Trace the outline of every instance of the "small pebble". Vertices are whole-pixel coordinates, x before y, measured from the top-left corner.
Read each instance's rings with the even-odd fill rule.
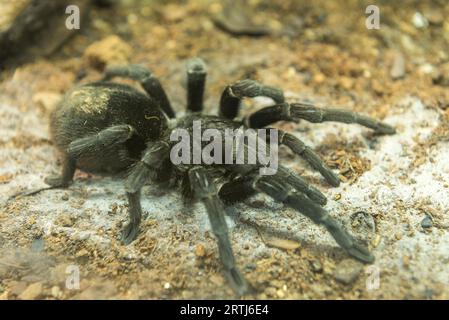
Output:
[[[410,257],[408,255],[404,255],[402,259],[403,265],[406,268],[408,268],[410,264]]]
[[[65,227],[69,227],[73,226],[74,222],[73,218],[70,214],[66,213],[62,213],[57,219],[57,223],[62,226]]]
[[[282,290],[280,289],[276,291],[276,293],[277,297],[281,299],[285,297],[285,292]]]
[[[321,273],[323,270],[322,264],[318,261],[313,261],[310,263],[312,271],[315,273]]]
[[[346,285],[351,284],[358,278],[362,270],[362,265],[361,263],[351,259],[345,259],[338,264],[334,272],[334,276],[336,280]]]
[[[31,250],[34,252],[39,252],[43,251],[45,247],[45,243],[44,239],[40,238],[36,239],[34,239],[31,245]]]
[[[277,292],[277,289],[273,287],[269,287],[265,289],[265,294],[270,297],[272,297],[276,296]]]
[[[419,28],[424,28],[428,27],[429,24],[427,19],[423,15],[423,14],[419,12],[415,12],[414,16],[413,14],[412,22],[415,27],[421,29]]]
[[[69,199],[69,197],[67,193],[66,193],[60,198],[64,201],[68,201]]]
[[[55,298],[60,298],[62,296],[62,292],[61,289],[57,286],[53,286],[51,289],[51,295]]]
[[[254,263],[249,263],[251,264],[247,264],[245,267],[246,270],[249,271],[254,271],[257,267],[258,266]]]
[[[204,246],[200,244],[198,244],[195,249],[195,254],[196,256],[201,258],[205,256],[206,255],[206,251]]]
[[[20,299],[25,300],[32,300],[36,299],[42,295],[43,287],[42,288],[42,283],[38,282],[39,283],[34,283],[28,286],[19,296]]]
[[[421,220],[421,224],[422,228],[423,228],[427,229],[432,227],[433,226],[433,222],[431,217],[427,215],[426,215],[422,221]]]
[[[390,75],[392,79],[396,80],[397,79],[403,78],[405,74],[405,60],[403,55],[399,52],[397,52],[394,58],[392,67],[390,71]]]

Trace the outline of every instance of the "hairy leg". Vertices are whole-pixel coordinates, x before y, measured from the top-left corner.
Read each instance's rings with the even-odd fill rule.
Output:
[[[129,207],[129,216],[130,216],[128,224],[126,224],[122,231],[122,237],[121,235],[122,242],[126,245],[130,244],[133,240],[137,238],[139,231],[140,221],[141,223],[142,212],[140,200],[140,193],[141,195],[140,188],[138,191],[131,193],[127,192],[127,196]]]
[[[240,295],[248,294],[252,290],[249,284],[240,272],[236,265],[235,260],[228,233],[228,230],[225,219],[225,208],[218,195],[216,187],[211,179],[203,168],[199,167],[191,168],[188,174],[192,189],[196,197],[200,199],[204,204],[207,210],[211,226],[218,243],[220,258],[223,265],[225,274],[232,287]]]
[[[278,171],[274,176],[292,186],[294,189],[303,193],[310,199],[314,202],[320,205],[324,205],[327,203],[327,199],[324,194],[301,177],[295,173],[288,169],[282,166],[279,166]]]
[[[30,196],[46,190],[57,188],[67,188],[72,180],[76,169],[76,162],[79,157],[86,153],[93,152],[100,153],[105,149],[124,142],[130,138],[135,131],[130,125],[120,125],[107,128],[95,134],[72,141],[69,145],[63,159],[61,174],[51,175],[43,179],[50,187],[41,188],[34,190],[19,193],[10,197],[10,199],[22,196]]]
[[[220,106],[219,115],[228,119],[234,119],[238,114],[241,100],[246,97],[251,97],[264,96],[272,98],[276,103],[280,103],[284,102],[284,95],[282,90],[261,84],[255,80],[245,79],[247,80],[242,80],[226,87],[222,94],[220,101]]]
[[[106,68],[105,73],[103,80],[109,80],[114,77],[123,77],[132,79],[138,81],[147,93],[152,97],[156,99],[159,103],[161,108],[169,118],[174,118],[175,114],[172,108],[169,100],[166,93],[158,79],[147,69],[143,65],[131,64],[130,65],[116,66],[111,66]]]
[[[314,123],[319,123],[329,121],[333,121],[347,123],[356,123],[372,129],[381,134],[394,134],[395,130],[393,127],[373,118],[350,111],[341,109],[331,108],[318,108],[311,104],[299,103],[294,103],[290,104],[286,103],[281,103],[276,105],[270,106],[257,111],[248,117],[245,122],[252,128],[261,128],[281,120],[288,121],[298,121],[301,119]]]
[[[301,177],[292,171],[285,167],[280,165],[276,173],[270,177],[274,177],[285,182],[296,190],[302,192],[310,199],[319,205],[324,205],[327,203],[327,199],[324,194]],[[259,172],[260,167],[249,167],[246,165],[240,165],[236,164],[231,168],[235,173],[239,174],[240,178],[235,180],[236,185],[223,185],[219,193],[228,198],[232,201],[233,197],[245,196],[249,192],[247,187],[243,186],[248,182],[251,186],[251,182]],[[238,183],[243,183],[243,185],[239,185]],[[241,191],[241,194],[235,193]],[[234,190],[230,189],[234,187]]]
[[[202,111],[203,107],[203,98],[204,94],[205,84],[207,73],[206,66],[203,60],[199,58],[195,58],[188,61],[187,66],[187,108],[189,111],[196,112]]]
[[[338,177],[312,149],[303,143],[302,141],[291,134],[278,129],[280,138],[279,139],[279,143],[288,147],[292,151],[296,154],[302,157],[316,170],[325,178],[328,183],[335,187],[339,186],[340,181]]]
[[[122,232],[122,241],[125,245],[131,243],[138,235],[142,212],[140,201],[140,194],[142,186],[162,168],[169,153],[169,146],[164,142],[159,142],[154,144],[145,151],[143,156],[131,169],[125,183],[125,188],[128,198],[130,219],[128,224],[124,228]]]
[[[89,153],[97,153],[102,152],[105,148],[109,148],[115,145],[121,144],[131,138],[135,131],[130,125],[115,125],[117,126],[112,126],[98,132],[99,133],[94,134],[81,138],[75,140],[70,143],[67,149],[67,153],[71,158],[76,159],[84,154]]]
[[[63,161],[62,167],[62,171],[60,175],[52,175],[45,178],[44,182],[53,188],[64,188],[68,187],[73,178],[76,168],[76,160],[69,155],[65,155]]]
[[[66,155],[64,157],[62,171],[60,175],[56,175],[50,176],[45,179],[45,182],[54,188],[59,187],[67,187],[72,179],[76,168],[76,160],[84,154],[92,152],[100,153],[105,149],[124,142],[130,138],[134,132],[134,129],[128,125],[120,125],[107,128],[95,134],[72,141],[69,145],[66,151]]]
[[[315,203],[302,193],[294,189],[281,179],[275,176],[264,176],[260,177],[255,177],[253,184],[254,189],[265,193],[277,200],[295,209],[309,218],[317,224],[325,226],[326,228],[340,246],[347,251],[349,255],[365,263],[372,263],[374,258],[367,248],[357,242],[336,220],[329,216],[328,212],[323,208]]]

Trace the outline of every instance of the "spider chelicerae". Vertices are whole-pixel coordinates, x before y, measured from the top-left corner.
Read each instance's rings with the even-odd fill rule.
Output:
[[[206,207],[212,230],[217,240],[220,257],[226,277],[234,290],[239,294],[246,294],[253,288],[245,279],[236,265],[225,219],[225,207],[223,203],[241,200],[256,192],[262,192],[305,215],[314,222],[326,227],[337,243],[356,259],[368,263],[375,259],[366,247],[360,244],[322,207],[326,202],[325,195],[296,174],[281,165],[274,175],[259,175],[259,165],[238,164],[228,165],[181,164],[175,166],[170,160],[170,151],[173,144],[169,137],[174,128],[190,129],[194,121],[202,120],[202,131],[210,128],[222,130],[233,128],[263,128],[278,121],[297,121],[301,119],[315,123],[330,121],[360,124],[383,134],[393,134],[396,129],[374,119],[345,110],[330,108],[318,108],[311,104],[299,103],[287,103],[281,90],[248,79],[226,86],[221,96],[218,116],[202,114],[204,89],[206,80],[206,65],[200,58],[194,58],[187,63],[187,114],[177,119],[165,92],[157,78],[142,65],[111,66],[106,68],[104,78],[98,82],[78,86],[69,91],[51,116],[51,131],[54,143],[63,154],[62,174],[48,177],[44,180],[53,188],[67,187],[73,178],[76,168],[89,172],[103,174],[126,173],[125,188],[129,206],[129,222],[122,231],[122,241],[128,245],[138,236],[142,213],[140,199],[141,189],[149,180],[155,183],[178,182],[187,198],[191,197],[201,200]],[[333,186],[338,186],[340,182],[338,177],[319,157],[315,152],[292,134],[279,130],[278,144],[288,147],[294,153],[302,157]],[[237,120],[242,98],[264,96],[273,99],[274,104],[259,110],[242,119]],[[113,77],[123,77],[138,81],[147,94],[127,85],[111,82]]]

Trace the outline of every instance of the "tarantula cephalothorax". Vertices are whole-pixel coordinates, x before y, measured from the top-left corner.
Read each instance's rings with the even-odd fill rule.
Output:
[[[130,220],[122,232],[123,243],[128,244],[137,237],[142,214],[140,199],[140,190],[147,181],[179,181],[185,191],[203,202],[207,210],[212,230],[217,239],[220,257],[226,277],[236,292],[243,295],[252,289],[236,266],[225,220],[225,209],[222,201],[236,201],[255,192],[262,192],[302,213],[316,223],[325,226],[339,245],[352,256],[364,262],[370,263],[375,259],[365,247],[357,243],[349,233],[321,207],[327,202],[323,194],[300,177],[281,166],[274,175],[260,176],[257,165],[174,165],[170,160],[171,142],[169,138],[171,130],[182,127],[190,128],[194,120],[202,120],[205,128],[261,128],[280,120],[295,121],[302,119],[312,122],[335,121],[347,123],[357,123],[385,134],[395,133],[393,128],[374,119],[344,110],[318,108],[310,104],[296,103],[286,103],[282,91],[251,80],[242,80],[226,87],[221,97],[219,116],[206,116],[201,114],[207,67],[201,59],[195,58],[187,63],[187,114],[179,119],[167,120],[176,116],[159,81],[144,67],[137,65],[110,67],[106,69],[104,79],[100,82],[79,86],[69,91],[51,117],[51,130],[55,144],[63,153],[62,174],[46,178],[46,183],[53,187],[67,187],[72,180],[76,168],[89,172],[108,174],[128,172],[125,188],[129,204]],[[307,160],[313,168],[319,171],[331,185],[338,186],[339,179],[314,152],[296,137],[286,132],[279,131],[279,142]],[[246,97],[267,96],[274,100],[275,104],[257,111],[241,121],[236,120],[241,100]],[[148,96],[130,86],[108,81],[114,77],[125,77],[139,81]]]

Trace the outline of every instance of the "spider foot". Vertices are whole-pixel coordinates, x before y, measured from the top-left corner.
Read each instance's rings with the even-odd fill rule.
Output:
[[[68,187],[69,183],[65,181],[61,175],[52,175],[45,178],[44,181],[46,184],[54,188],[59,188],[57,187],[64,188]]]
[[[352,247],[348,248],[345,249],[348,253],[348,254],[360,261],[366,263],[373,263],[375,259],[374,257],[365,246],[362,245],[357,243],[354,243]]]
[[[228,280],[231,286],[239,296],[247,295],[255,293],[255,289],[253,287],[244,277],[237,268],[233,268],[229,270],[226,270],[226,277]]]
[[[363,245],[358,243],[353,236],[348,233],[343,227],[334,220],[328,216],[323,220],[323,223],[339,245],[344,248],[347,253],[358,260],[365,263],[373,263],[375,259],[368,249]]]
[[[130,222],[123,228],[122,233],[121,240],[123,244],[128,245],[136,239],[139,232],[139,222]]]

